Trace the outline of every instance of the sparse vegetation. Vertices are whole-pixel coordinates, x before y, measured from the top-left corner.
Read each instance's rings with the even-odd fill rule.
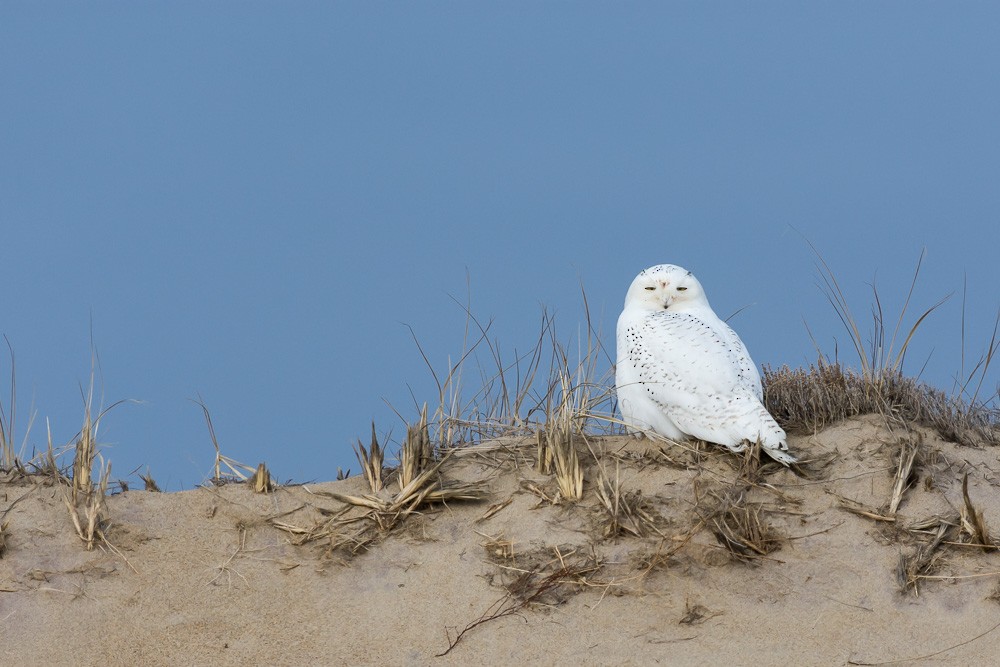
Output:
[[[210,412],[201,397],[197,400],[192,399],[202,410],[211,441],[216,453],[213,471],[213,476],[208,480],[216,486],[237,482],[245,482],[257,473],[257,469],[239,462],[227,456],[221,454],[221,449],[215,431]],[[268,475],[268,484],[271,481]]]
[[[925,311],[905,330],[903,322],[915,288],[923,257],[918,260],[910,287],[894,327],[889,334],[880,295],[873,285],[870,334],[866,339],[832,270],[814,247],[825,294],[847,332],[851,345],[857,354],[860,371],[845,367],[835,356],[832,360],[817,349],[818,361],[807,369],[764,367],[765,405],[778,422],[790,433],[813,433],[839,420],[865,414],[882,414],[892,425],[919,424],[933,429],[944,439],[966,445],[1000,445],[1000,386],[992,396],[983,398],[982,391],[1000,342],[1000,312],[984,353],[967,374],[964,368],[958,372],[962,382],[949,394],[903,374],[903,366],[909,346],[921,325],[946,299],[942,299]],[[965,349],[963,308],[963,358]]]
[[[384,456],[376,434],[374,421],[372,423],[371,443],[367,450],[359,439],[355,449],[355,453],[369,487],[375,493],[380,492],[384,487],[383,472]],[[344,478],[338,475],[338,479]]]
[[[420,543],[442,539],[441,518],[455,513],[470,527],[489,531],[482,549],[463,552],[463,567],[477,567],[490,584],[502,588],[502,596],[466,624],[448,629],[446,653],[486,622],[566,602],[572,595],[592,587],[619,596],[661,587],[664,578],[721,568],[731,577],[754,565],[758,575],[792,557],[791,541],[833,531],[844,523],[863,524],[876,539],[898,551],[894,572],[881,572],[889,588],[916,595],[935,579],[961,579],[963,558],[992,559],[998,549],[983,508],[986,472],[960,461],[936,462],[937,436],[965,445],[1000,444],[995,403],[979,400],[997,345],[995,332],[983,359],[951,396],[902,374],[905,352],[931,307],[910,327],[887,332],[876,292],[872,343],[864,341],[831,274],[827,287],[859,353],[865,354],[858,370],[822,356],[810,369],[764,369],[767,408],[790,433],[815,433],[840,420],[867,414],[880,415],[888,426],[866,449],[851,452],[865,482],[861,502],[841,496],[841,506],[852,514],[830,511],[841,523],[807,525],[820,512],[797,505],[812,487],[812,501],[829,481],[761,461],[758,444],[739,457],[703,444],[602,438],[620,432],[610,382],[612,362],[587,318],[585,336],[574,346],[559,342],[552,319],[543,313],[542,331],[530,352],[507,359],[485,326],[467,311],[467,341],[458,362],[436,379],[438,407],[421,405],[392,461],[373,424],[369,446],[358,442],[354,450],[363,476],[331,488],[277,487],[265,463],[252,469],[222,454],[207,406],[199,399],[215,454],[212,483],[247,482],[240,488],[202,490],[241,508],[267,506],[272,513],[237,522],[238,546],[209,562],[214,583],[234,581],[257,562],[276,563],[268,549],[310,545],[320,556],[318,568],[361,554],[390,536]],[[86,397],[83,426],[72,442],[73,464],[60,466],[69,453],[53,447],[50,433],[47,450],[23,463],[14,453],[13,397],[0,417],[3,470],[59,489],[77,538],[88,548],[115,551],[107,491],[111,468],[98,451],[97,429],[104,412],[91,411],[92,389]],[[671,621],[694,627],[724,612],[675,596]],[[16,550],[23,532],[6,521],[9,506],[0,516],[0,552]],[[463,367],[478,364],[477,350],[488,360],[473,372],[483,385],[468,398],[463,397]],[[517,542],[519,525],[535,515],[546,527],[529,541]],[[843,452],[808,453],[807,462],[831,461]],[[456,508],[465,501],[487,501],[470,513]],[[948,511],[926,510],[931,496],[949,507]],[[159,490],[148,471],[141,476],[147,490]],[[286,572],[300,565],[283,561],[275,566]],[[484,438],[502,438],[497,442],[467,447]],[[274,495],[257,499],[242,489]],[[267,531],[267,544],[254,532]]]
[[[382,477],[380,460],[376,461],[374,453],[381,457],[381,448],[373,431],[371,447],[366,451],[361,445],[358,456],[363,468],[372,472],[365,476],[372,493],[358,496],[333,492],[316,492],[345,504],[345,510],[305,528],[279,519],[270,521],[273,526],[295,536],[296,543],[304,544],[321,540],[326,542],[328,554],[340,552],[354,555],[389,533],[408,517],[431,505],[463,501],[479,501],[487,498],[486,487],[483,482],[456,483],[444,479],[442,469],[454,452],[449,450],[436,460],[429,439],[425,410],[419,422],[407,427],[407,437],[403,444],[400,455],[402,463],[396,474],[399,491],[388,498]],[[361,508],[365,511],[360,515],[349,515],[346,509]]]

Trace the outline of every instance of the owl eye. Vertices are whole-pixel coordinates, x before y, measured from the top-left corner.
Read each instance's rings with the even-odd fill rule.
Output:
[[[645,290],[651,291],[655,290],[655,287],[651,286],[647,286],[646,288],[645,286]]]
[[[687,287],[677,287],[677,291],[684,291],[688,289]]]

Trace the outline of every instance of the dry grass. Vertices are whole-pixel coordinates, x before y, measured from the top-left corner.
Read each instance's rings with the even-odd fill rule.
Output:
[[[78,537],[84,542],[88,551],[92,550],[97,540],[106,541],[104,531],[107,519],[105,502],[111,469],[110,463],[102,463],[102,471],[96,489],[91,483],[84,489],[79,486],[75,480],[72,489],[72,498],[67,494],[63,498]],[[90,479],[89,471],[86,479]]]
[[[549,444],[549,439],[547,433],[544,429],[539,429],[536,433],[536,439],[537,445],[535,470],[541,474],[550,475],[552,471],[554,463],[552,450]]]
[[[105,532],[108,521],[105,500],[107,496],[111,471],[111,462],[105,462],[98,452],[98,432],[101,421],[110,410],[125,401],[118,401],[93,417],[93,406],[96,353],[94,353],[89,386],[84,398],[84,419],[81,429],[75,438],[72,472],[72,477],[69,481],[70,491],[62,496],[76,533],[85,544],[88,551],[99,541],[116,553],[122,556],[107,539]],[[49,432],[49,443],[44,465],[50,469],[49,474],[60,475]],[[97,459],[101,462],[100,471],[95,484],[94,469]]]
[[[571,346],[564,345],[557,335],[553,318],[543,310],[539,334],[527,352],[505,356],[499,343],[491,338],[492,322],[484,323],[475,316],[467,304],[460,304],[466,314],[465,337],[457,363],[448,362],[445,372],[437,372],[414,334],[414,341],[437,386],[438,405],[427,418],[430,440],[441,450],[506,435],[525,435],[544,430],[549,437],[540,442],[538,465],[547,474],[554,462],[550,448],[557,435],[605,432],[615,429],[613,392],[610,383],[613,362],[592,322],[586,297],[583,292],[586,329]],[[464,378],[470,371],[477,379],[477,390],[466,396]],[[576,349],[576,354],[569,354],[566,349]]]
[[[151,492],[161,492],[161,489],[153,478],[148,468],[145,474],[140,474],[139,477],[143,481],[144,485],[144,490]]]
[[[367,450],[359,439],[355,449],[355,454],[371,491],[378,494],[385,486],[383,476],[384,454],[377,438],[374,421],[372,423],[371,443]]]
[[[897,567],[897,579],[901,592],[911,591],[917,596],[919,592],[919,581],[934,572],[944,561],[944,555],[940,549],[951,527],[949,523],[941,521],[931,542],[920,546],[913,552],[908,554],[901,554]]]
[[[376,491],[374,481],[382,482],[381,471],[376,475],[373,452],[382,453],[373,432],[373,447],[358,455],[363,467],[371,466],[372,474],[366,475],[372,494],[352,495],[333,492],[317,492],[317,495],[329,497],[344,504],[344,509],[310,527],[302,527],[282,521],[272,520],[271,525],[295,536],[295,543],[304,544],[320,540],[327,542],[327,554],[340,553],[357,554],[392,531],[406,519],[432,505],[468,501],[481,501],[489,496],[484,482],[457,483],[444,479],[443,469],[456,450],[448,450],[436,462],[429,436],[425,409],[418,423],[407,427],[407,438],[400,450],[400,467],[397,473],[398,492],[389,496],[382,483]],[[350,512],[351,507],[365,510],[359,515]],[[381,459],[377,468],[381,470]]]
[[[97,451],[96,446],[96,426],[92,420],[91,415],[90,401],[88,399],[85,409],[84,423],[76,443],[72,469],[72,501],[75,506],[81,495],[91,494],[92,482],[91,476]]]
[[[947,560],[950,553],[966,545],[978,546],[984,551],[991,552],[999,549],[991,537],[982,512],[975,506],[969,493],[967,472],[962,475],[962,504],[959,511],[917,520],[907,520],[898,514],[901,500],[915,478],[914,470],[925,456],[919,440],[900,440],[893,455],[896,460],[894,479],[889,499],[882,510],[870,509],[848,498],[841,498],[841,508],[856,515],[878,522],[880,534],[889,542],[918,543],[916,547],[900,554],[895,573],[901,592],[919,595],[920,582],[925,579],[948,579],[934,574]]]
[[[844,368],[836,357],[832,361],[820,353],[816,364],[806,369],[764,367],[765,406],[789,433],[813,433],[839,420],[865,414],[881,414],[893,424],[920,424],[931,428],[946,440],[967,445],[1000,444],[1000,390],[981,400],[982,390],[1000,343],[1000,311],[985,351],[969,373],[965,369],[965,316],[963,303],[961,344],[963,365],[951,395],[903,374],[903,366],[909,346],[921,325],[948,297],[943,298],[925,310],[907,327],[903,323],[919,276],[923,252],[918,260],[910,286],[897,319],[890,332],[878,290],[872,285],[872,321],[866,338],[833,272],[817,250],[813,247],[825,294],[845,328],[858,359],[860,371]]]
[[[553,465],[561,499],[573,502],[583,498],[584,473],[571,434],[557,427],[546,432],[546,438],[552,451]]]
[[[791,434],[815,433],[832,424],[851,417],[869,414],[883,415],[893,424],[919,424],[932,429],[946,440],[967,445],[1000,444],[1000,414],[988,407],[974,407],[914,379],[906,377],[894,369],[884,369],[876,376],[868,376],[833,363],[821,361],[807,369],[792,369],[785,367],[775,370],[764,366],[765,406],[783,428]]]
[[[914,441],[902,440],[900,444],[897,459],[897,463],[891,495],[888,505],[887,516],[895,516],[905,493],[915,481],[914,465],[923,440],[919,438]]]
[[[660,529],[661,520],[645,502],[640,491],[624,491],[621,481],[619,468],[616,464],[615,477],[608,479],[601,473],[598,478],[596,492],[603,520],[601,533],[604,538],[614,538],[625,535],[629,535],[640,538],[655,534],[664,539],[667,537]]]
[[[216,452],[213,471],[213,477],[208,481],[217,486],[235,482],[245,482],[257,473],[257,469],[250,467],[222,454],[216,435],[210,412],[200,396],[198,400],[190,399],[201,407],[211,441]]]
[[[983,516],[983,512],[977,509],[972,502],[968,489],[968,473],[964,473],[962,481],[962,490],[963,502],[960,515],[962,534],[968,536],[970,543],[980,545],[987,551],[995,550],[996,546],[990,535]]]
[[[749,500],[750,487],[737,481],[729,486],[697,496],[695,508],[701,523],[709,529],[721,545],[738,561],[752,563],[779,549],[784,540],[780,534],[765,520],[763,503]]]
[[[8,348],[11,367],[10,373],[9,407],[5,410],[2,402],[0,402],[0,470],[7,471],[14,468],[17,458],[14,447],[14,437],[16,406],[16,383],[15,360],[13,348],[5,335],[4,340]]]
[[[581,413],[589,402],[589,387],[586,383],[574,384],[573,379],[566,373],[564,364],[555,372],[557,383],[549,389],[545,412],[546,418],[537,435],[539,445],[537,469],[546,468],[554,471],[561,499],[573,502],[583,499],[584,473],[574,442],[574,436],[585,437]]]
[[[258,466],[254,473],[247,481],[248,485],[254,493],[266,493],[270,492],[276,488],[276,484],[272,480],[270,473],[263,461]]]
[[[75,445],[67,445],[57,452],[52,439],[51,428],[46,419],[47,433],[47,445],[45,450],[40,452],[24,465],[19,460],[15,460],[15,467],[25,476],[30,476],[43,479],[46,483],[58,485],[71,483],[68,473],[60,466],[58,462],[62,454],[72,449],[75,457]]]
[[[440,461],[423,471],[391,498],[367,494],[358,496],[333,492],[316,492],[316,495],[326,496],[344,504],[343,508],[311,526],[304,527],[278,520],[270,520],[271,525],[294,536],[293,543],[300,545],[320,541],[325,542],[327,556],[337,553],[354,556],[390,533],[409,517],[419,513],[432,505],[452,502],[481,501],[489,496],[482,482],[453,483],[443,480],[439,471],[451,455],[447,453]],[[364,510],[360,515],[351,513],[352,507]]]
[[[436,657],[448,655],[470,631],[488,622],[520,613],[523,609],[535,606],[552,606],[563,604],[572,593],[589,584],[588,577],[603,567],[593,554],[583,553],[578,549],[571,546],[558,546],[532,552],[515,553],[513,543],[497,538],[492,538],[484,544],[488,557],[500,567],[500,583],[506,590],[506,594],[493,603],[484,613],[460,630],[448,629],[448,647]]]
[[[433,450],[430,439],[427,417],[427,408],[426,403],[421,412],[420,419],[416,424],[407,426],[407,435],[400,451],[400,465],[398,473],[398,484],[401,491],[409,486],[417,479],[433,460]]]

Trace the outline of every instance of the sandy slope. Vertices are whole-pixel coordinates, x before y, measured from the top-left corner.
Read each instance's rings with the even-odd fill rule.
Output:
[[[840,495],[877,511],[892,494],[893,451],[900,439],[922,437],[919,477],[901,504],[899,524],[956,512],[962,504],[961,477],[968,471],[971,498],[1000,533],[1000,451],[956,447],[917,428],[913,434],[891,433],[870,417],[790,442],[796,452],[837,455],[819,478],[806,479],[781,469],[770,474],[749,494],[781,541],[777,550],[747,564],[731,556],[705,526],[694,531],[715,497],[726,492],[738,475],[736,457],[712,448],[700,457],[669,447],[667,460],[651,442],[613,437],[589,443],[608,476],[618,475],[626,492],[642,492],[643,508],[654,521],[646,537],[609,537],[593,491],[598,469],[589,451],[585,501],[554,506],[525,488],[526,481],[553,496],[553,481],[531,470],[533,450],[512,443],[465,452],[450,459],[445,475],[454,479],[489,479],[489,500],[439,507],[408,519],[360,554],[329,550],[329,536],[296,547],[293,536],[270,521],[306,528],[324,523],[344,504],[317,492],[366,493],[361,477],[256,495],[240,484],[168,494],[129,491],[108,499],[109,538],[121,555],[102,547],[88,553],[75,535],[59,487],[9,477],[0,483],[0,513],[7,509],[6,549],[0,562],[0,664],[288,665],[361,664],[770,664],[833,665],[927,658],[933,664],[989,664],[1000,651],[999,556],[976,547],[945,545],[930,574],[957,578],[919,580],[919,595],[901,592],[895,572],[900,559],[930,539],[843,510]],[[474,628],[444,657],[451,636],[508,597],[507,585],[523,595],[562,566],[590,569],[542,595],[539,603]],[[487,520],[477,522],[491,504],[511,501]],[[518,589],[523,572],[540,572]]]

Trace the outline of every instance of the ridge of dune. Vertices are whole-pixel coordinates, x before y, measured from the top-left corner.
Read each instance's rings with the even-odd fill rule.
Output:
[[[968,495],[988,526],[1000,517],[1000,450],[956,446],[919,427],[893,434],[876,416],[846,420],[813,436],[792,436],[791,449],[830,461],[809,478],[776,469],[751,485],[740,481],[739,458],[712,446],[696,453],[630,437],[593,437],[577,444],[585,469],[585,496],[579,503],[549,502],[556,495],[553,477],[534,472],[532,443],[512,438],[459,450],[441,470],[449,480],[487,483],[487,500],[433,505],[401,519],[386,535],[371,529],[363,549],[321,531],[335,517],[363,529],[365,511],[329,496],[370,494],[361,476],[335,482],[282,487],[263,495],[237,483],[166,494],[131,490],[107,498],[108,543],[88,552],[75,533],[62,498],[64,487],[10,474],[0,481],[5,543],[0,563],[0,662],[7,664],[419,664],[484,664],[585,662],[589,664],[868,664],[930,656],[953,664],[989,663],[1000,646],[1000,561],[995,550],[962,541],[963,477],[968,476]],[[757,516],[763,550],[725,548],[724,500]],[[894,521],[885,520],[900,449],[906,442],[919,445],[919,455]],[[596,494],[598,483],[617,480],[626,509],[612,522]],[[919,556],[945,527],[950,533],[922,563]],[[478,621],[446,655],[457,634]]]

